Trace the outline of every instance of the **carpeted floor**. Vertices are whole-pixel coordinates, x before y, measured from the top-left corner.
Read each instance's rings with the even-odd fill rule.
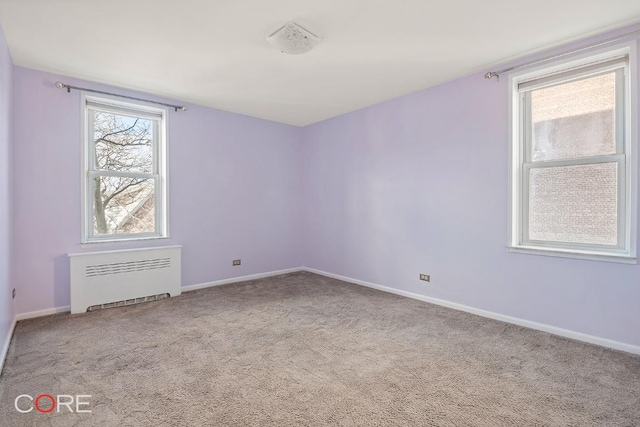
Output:
[[[330,425],[353,426],[640,426],[640,357],[598,347],[440,307],[308,273],[292,274],[196,291],[168,300],[74,316],[67,314],[19,322],[0,382],[0,426],[317,426]],[[15,398],[23,393],[36,397],[41,394],[91,395],[88,415],[64,412],[19,414],[13,407]]]

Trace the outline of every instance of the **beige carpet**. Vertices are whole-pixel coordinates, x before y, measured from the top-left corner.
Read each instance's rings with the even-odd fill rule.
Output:
[[[292,274],[191,292],[169,300],[73,316],[66,314],[19,322],[0,382],[0,426],[284,426],[303,425],[382,426],[640,426],[640,357],[594,346],[353,285],[309,273]],[[13,408],[15,396],[42,394],[91,394],[91,415],[64,412],[20,414]]]

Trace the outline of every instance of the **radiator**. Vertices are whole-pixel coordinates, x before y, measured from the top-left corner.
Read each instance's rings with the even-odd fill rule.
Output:
[[[81,313],[96,307],[108,307],[124,305],[162,298],[168,296],[176,296],[181,294],[181,246],[167,246],[151,248],[70,254],[71,313]]]

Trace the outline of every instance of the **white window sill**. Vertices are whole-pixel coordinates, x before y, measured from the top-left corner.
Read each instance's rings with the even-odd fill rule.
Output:
[[[129,242],[146,241],[168,240],[171,238],[168,236],[149,236],[147,237],[132,237],[126,238],[112,239],[85,241],[81,242],[81,247],[88,247],[101,244],[113,244]]]
[[[619,255],[610,253],[580,251],[578,250],[567,250],[548,248],[542,248],[526,246],[507,246],[507,252],[544,256],[567,258],[607,262],[630,264],[637,264],[637,258],[622,254]]]

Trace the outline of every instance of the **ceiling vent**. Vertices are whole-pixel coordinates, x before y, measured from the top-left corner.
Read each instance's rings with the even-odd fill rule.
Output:
[[[274,47],[284,53],[296,55],[305,53],[312,49],[320,40],[320,38],[292,21],[290,21],[267,37],[267,41]]]

